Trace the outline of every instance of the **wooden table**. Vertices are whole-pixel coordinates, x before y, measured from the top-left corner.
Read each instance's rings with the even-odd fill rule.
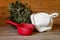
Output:
[[[35,31],[34,33],[33,31],[33,34],[29,36],[22,36],[18,34],[16,29],[12,29],[14,28],[8,26],[6,27],[0,27],[0,40],[60,40],[60,26],[58,25],[54,25],[53,28],[53,30],[49,32],[40,33]]]

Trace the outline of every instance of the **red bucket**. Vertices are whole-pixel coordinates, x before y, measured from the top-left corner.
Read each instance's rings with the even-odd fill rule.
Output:
[[[31,35],[33,33],[34,25],[32,24],[23,23],[19,24],[16,23],[11,21],[12,20],[7,20],[6,22],[13,25],[17,27],[18,34],[23,35]]]
[[[22,35],[31,35],[33,31],[34,27],[34,25],[30,24],[22,23],[24,24],[20,24],[19,28],[18,26],[17,29],[18,33]]]

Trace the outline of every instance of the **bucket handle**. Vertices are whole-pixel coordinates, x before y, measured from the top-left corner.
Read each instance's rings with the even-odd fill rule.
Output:
[[[54,13],[49,16],[53,18],[54,18],[58,16],[60,14],[56,13]]]

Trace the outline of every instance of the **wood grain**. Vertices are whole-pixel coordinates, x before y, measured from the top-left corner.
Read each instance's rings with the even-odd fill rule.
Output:
[[[4,27],[0,27],[0,40],[60,40],[60,25],[54,25],[53,28],[53,30],[49,32],[45,32],[41,33],[37,32],[36,31],[31,34],[33,35],[27,36],[23,36],[18,34],[16,29],[12,29],[14,28],[8,26]]]
[[[20,0],[23,4],[27,4],[25,3],[29,4],[26,6],[28,7],[34,12],[46,12],[50,14],[55,13],[53,12],[58,12],[59,13],[59,17],[55,18],[54,20],[54,24],[60,24],[60,0]],[[6,25],[5,20],[8,19],[8,18],[10,14],[8,8],[8,7],[11,2],[15,2],[17,0],[0,0],[0,26],[4,26],[3,25],[5,26]]]

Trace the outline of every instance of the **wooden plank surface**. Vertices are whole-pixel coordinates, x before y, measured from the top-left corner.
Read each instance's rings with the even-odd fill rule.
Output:
[[[53,29],[53,30],[49,32],[45,32],[41,33],[34,31],[32,35],[28,36],[23,36],[18,34],[16,29],[12,29],[14,28],[8,26],[6,27],[0,27],[0,40],[60,40],[60,26],[58,25],[55,26],[54,24]]]
[[[28,7],[34,12],[47,12],[49,14],[53,14],[51,13],[58,12],[59,14],[59,16],[58,17],[54,19],[54,24],[60,24],[60,0],[18,0],[20,1],[24,4],[28,3],[26,4],[28,4],[27,7]],[[10,15],[8,7],[11,2],[15,2],[17,0],[0,0],[0,26],[6,26],[7,24],[5,22],[6,18],[7,20]]]

